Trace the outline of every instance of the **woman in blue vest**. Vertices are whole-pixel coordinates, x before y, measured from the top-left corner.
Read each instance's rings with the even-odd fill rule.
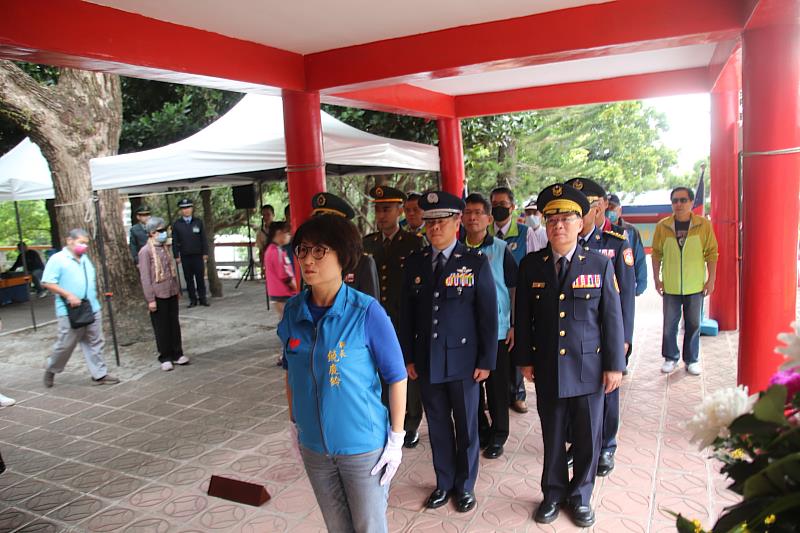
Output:
[[[331,531],[387,532],[386,513],[389,483],[401,463],[403,442],[407,376],[401,350],[392,323],[381,305],[373,298],[343,284],[343,276],[354,270],[362,253],[361,237],[352,222],[338,216],[321,214],[298,227],[292,242],[296,259],[307,288],[288,301],[277,331],[283,345],[290,416],[295,425],[303,462],[327,527]],[[381,377],[388,386],[391,417],[381,402]]]

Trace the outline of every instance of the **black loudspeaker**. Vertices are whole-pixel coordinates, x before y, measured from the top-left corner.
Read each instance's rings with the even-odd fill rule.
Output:
[[[232,187],[233,202],[236,209],[256,209],[256,193],[253,185],[244,185],[242,186],[238,186]]]

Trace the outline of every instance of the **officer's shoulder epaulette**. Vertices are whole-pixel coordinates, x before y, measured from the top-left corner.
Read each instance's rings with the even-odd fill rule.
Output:
[[[367,234],[364,238],[365,240],[368,239],[373,239],[373,240],[377,238],[380,232],[372,232],[374,233]]]
[[[607,230],[603,232],[606,233],[604,234],[610,235],[621,240],[626,240],[625,236],[621,233],[613,230]]]

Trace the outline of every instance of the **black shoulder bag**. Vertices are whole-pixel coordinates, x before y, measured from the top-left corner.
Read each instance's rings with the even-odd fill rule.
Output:
[[[88,294],[88,276],[85,263],[83,267],[85,278],[85,295],[81,300],[80,306],[75,307],[71,307],[66,299],[62,298],[66,307],[70,324],[72,329],[79,329],[94,323],[95,319],[91,303],[87,298]]]

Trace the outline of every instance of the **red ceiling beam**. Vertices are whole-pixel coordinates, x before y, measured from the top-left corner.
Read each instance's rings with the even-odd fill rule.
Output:
[[[686,94],[709,92],[710,87],[707,68],[702,67],[691,69],[621,77],[599,80],[520,89],[456,97],[456,113],[461,118],[517,112],[529,110],[601,103]]]
[[[333,94],[322,94],[322,100],[326,103],[368,109],[390,113],[410,115],[426,118],[455,117],[455,100],[453,96],[405,84]]]
[[[745,25],[747,29],[752,29],[774,25],[795,25],[800,24],[800,1],[796,0],[745,0],[747,17]]]
[[[740,33],[746,19],[745,0],[618,0],[614,2],[586,6],[499,21],[460,27],[311,54],[305,57],[308,89],[321,90],[337,87],[344,90],[371,87],[379,79],[393,84],[505,68],[524,66],[605,55],[733,39]]]
[[[0,21],[0,57],[69,67],[108,71],[131,76],[153,78],[182,83],[196,83],[237,90],[263,90],[267,86],[291,89],[304,89],[305,83],[303,59],[301,55],[258,44],[188,27],[165,22],[126,12],[77,0],[3,0]]]

